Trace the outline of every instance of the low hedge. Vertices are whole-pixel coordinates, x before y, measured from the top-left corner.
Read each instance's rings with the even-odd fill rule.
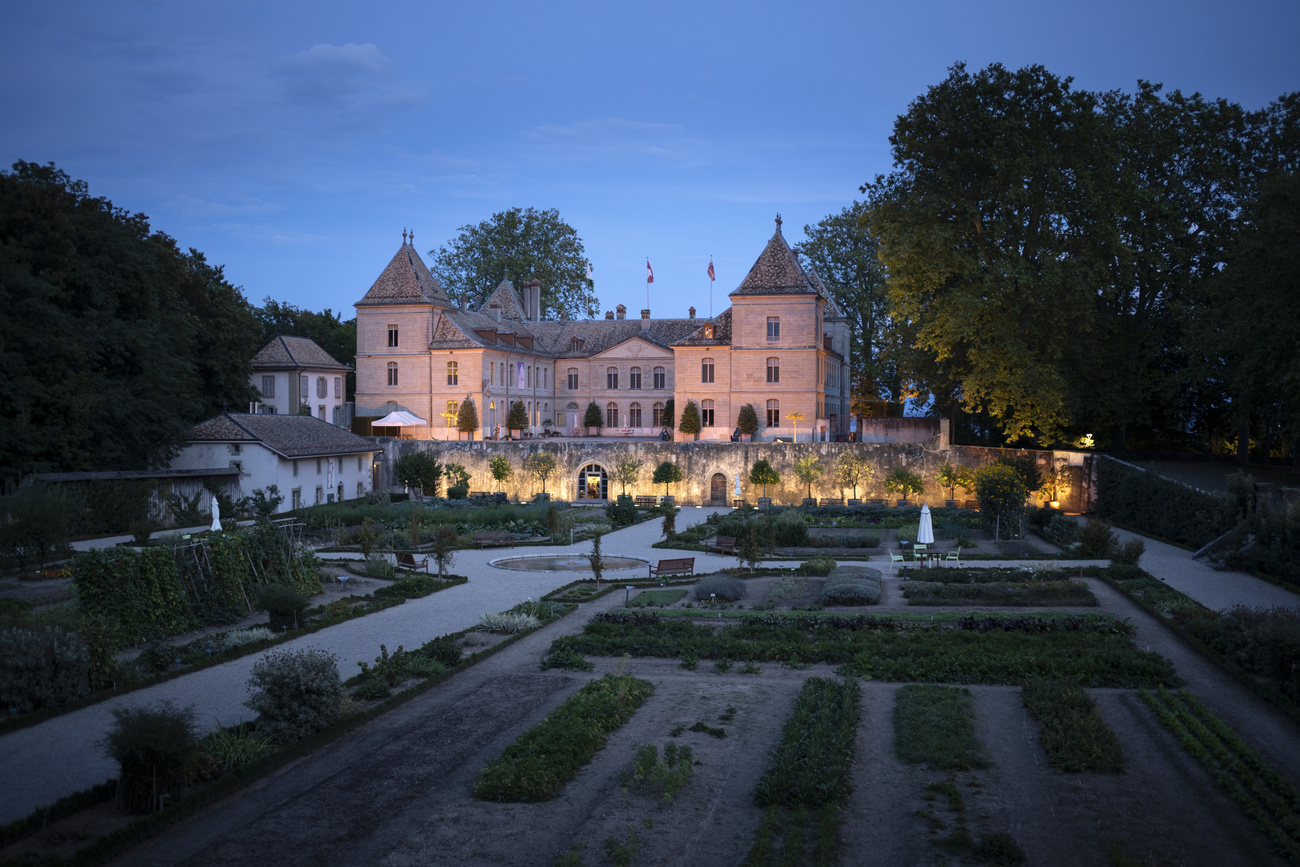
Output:
[[[842,605],[849,606],[878,604],[881,594],[881,574],[878,570],[845,568],[841,567],[834,572],[823,585],[820,604],[829,606]]]
[[[626,723],[654,689],[652,683],[626,675],[606,675],[584,686],[576,695],[567,700],[541,723],[525,732],[497,759],[480,771],[473,790],[474,796],[484,800],[511,802],[538,802],[552,799],[604,745],[608,734]]]

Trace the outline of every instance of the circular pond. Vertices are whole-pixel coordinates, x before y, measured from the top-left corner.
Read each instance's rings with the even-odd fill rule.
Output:
[[[490,561],[491,565],[505,569],[528,571],[561,572],[591,572],[591,566],[586,554],[555,554],[513,557],[499,559]],[[602,558],[604,571],[612,571],[644,567],[649,562],[639,558],[616,556],[607,556]]]

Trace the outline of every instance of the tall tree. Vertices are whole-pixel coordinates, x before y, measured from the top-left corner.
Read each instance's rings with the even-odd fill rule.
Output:
[[[449,297],[455,300],[479,301],[487,297],[505,277],[515,281],[537,279],[542,283],[542,306],[545,314],[556,317],[562,311],[574,318],[593,317],[600,305],[592,284],[586,278],[586,257],[581,239],[573,228],[561,219],[558,211],[515,208],[497,213],[479,224],[462,226],[459,235],[435,251],[431,250],[431,271],[438,277]]]
[[[0,385],[0,476],[11,479],[34,470],[133,469],[168,458],[183,431],[206,414],[225,407],[242,408],[254,395],[248,379],[256,331],[247,302],[197,251],[181,252],[171,238],[151,229],[146,215],[128,213],[105,199],[92,197],[85,182],[76,181],[54,166],[17,162],[11,172],[0,172],[0,365],[5,372]]]
[[[891,327],[886,272],[877,255],[877,243],[865,230],[866,203],[855,201],[852,205],[824,218],[816,224],[804,226],[805,241],[799,245],[799,253],[812,264],[850,325],[850,372],[852,398],[857,408],[878,407],[882,400],[901,406],[904,394],[899,367],[899,331]],[[883,414],[878,411],[861,414]]]
[[[916,99],[896,123],[891,139],[896,171],[863,187],[868,196],[867,229],[880,240],[880,256],[889,272],[895,319],[915,326],[915,345],[936,361],[932,389],[959,395],[968,411],[988,410],[1009,439],[1037,435],[1049,441],[1069,422],[1071,406],[1064,364],[1069,337],[1088,333],[1094,287],[1091,263],[1078,255],[1090,243],[1086,235],[1111,152],[1104,150],[1096,99],[1036,65],[1012,73],[997,63],[973,75],[957,63],[944,81]]]

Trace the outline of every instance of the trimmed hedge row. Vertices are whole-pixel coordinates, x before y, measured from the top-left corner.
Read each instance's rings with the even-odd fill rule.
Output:
[[[1113,460],[1100,460],[1097,464],[1096,512],[1111,521],[1169,541],[1199,549],[1230,530],[1236,525],[1235,507],[1226,494],[1209,494]]]

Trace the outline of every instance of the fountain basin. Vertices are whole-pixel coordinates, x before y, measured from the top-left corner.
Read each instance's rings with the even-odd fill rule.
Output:
[[[590,563],[586,554],[548,554],[502,558],[490,561],[490,565],[504,569],[539,572],[591,572]],[[648,565],[648,561],[639,558],[619,556],[602,556],[603,571],[615,571],[641,568]]]

